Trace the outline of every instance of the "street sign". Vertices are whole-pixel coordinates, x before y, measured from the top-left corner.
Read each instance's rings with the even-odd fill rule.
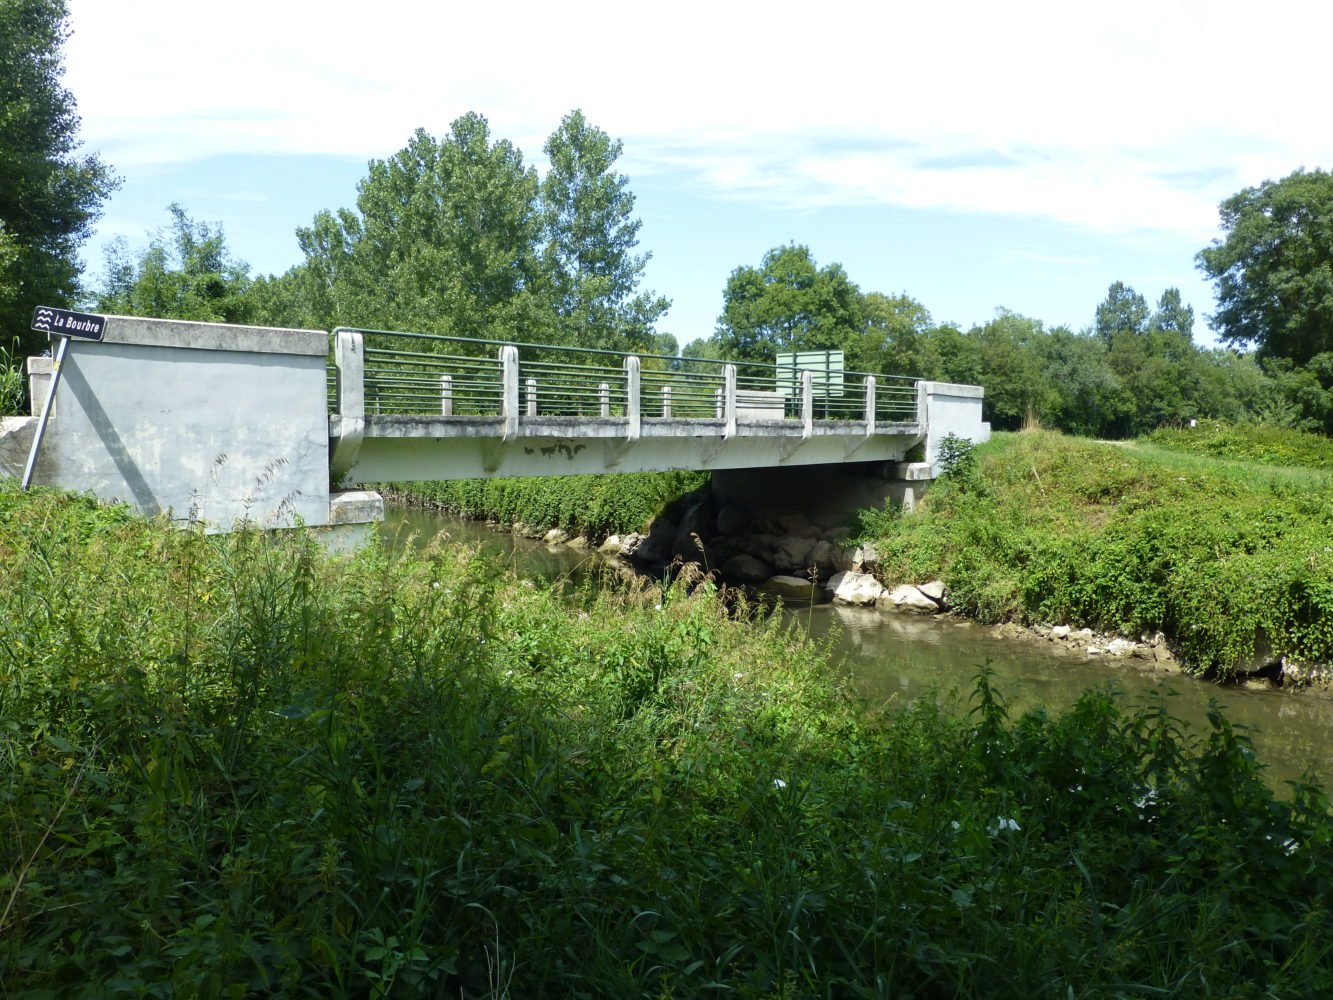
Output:
[[[38,306],[34,312],[31,326],[31,330],[47,332],[53,335],[97,341],[102,340],[106,324],[106,317],[80,313],[52,307]]]

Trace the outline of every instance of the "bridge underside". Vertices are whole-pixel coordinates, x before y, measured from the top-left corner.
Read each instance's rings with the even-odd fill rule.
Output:
[[[729,437],[723,420],[670,418],[642,419],[637,439],[629,440],[629,422],[623,418],[526,417],[511,438],[504,439],[502,418],[381,416],[367,415],[351,467],[340,477],[344,486],[380,482],[685,470],[709,470],[807,466],[856,462],[902,461],[909,450],[924,439],[924,428],[918,422],[880,422],[869,435],[865,424],[831,420],[814,422],[808,433],[794,421],[766,421],[740,424]],[[330,419],[330,437],[335,449],[344,432],[341,417]]]

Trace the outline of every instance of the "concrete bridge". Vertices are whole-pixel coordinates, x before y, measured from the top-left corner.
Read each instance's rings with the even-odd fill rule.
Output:
[[[910,485],[933,478],[939,442],[949,433],[980,442],[990,434],[981,418],[982,388],[814,367],[799,355],[768,363],[698,360],[396,332],[343,329],[328,333],[109,316],[102,341],[71,341],[37,459],[33,482],[80,490],[224,531],[240,518],[265,526],[353,524],[379,519],[378,497],[352,488],[374,482],[687,469],[748,469],[864,463]],[[6,418],[0,429],[0,474],[18,476],[39,423],[35,417]],[[51,376],[51,358],[28,359],[34,413],[41,407]],[[924,460],[905,462],[914,449]]]

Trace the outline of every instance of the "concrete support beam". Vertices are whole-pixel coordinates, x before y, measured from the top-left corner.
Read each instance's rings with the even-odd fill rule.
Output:
[[[638,440],[641,432],[641,364],[638,356],[628,356],[624,362],[626,377],[626,397],[627,439],[631,441]]]
[[[728,363],[724,368],[724,397],[723,401],[724,439],[730,439],[736,436],[737,422],[737,407],[736,366]]]
[[[499,356],[502,372],[502,389],[501,412],[503,425],[502,430],[502,441],[509,441],[517,438],[519,429],[519,362],[517,348],[512,346],[505,346],[500,349]]]
[[[335,480],[349,471],[355,463],[364,436],[365,422],[364,350],[362,333],[348,330],[337,330],[334,344],[335,374],[335,394],[336,426],[331,426],[330,473]]]
[[[805,370],[800,372],[801,388],[801,413],[803,425],[802,436],[803,440],[809,440],[813,435],[813,376],[810,371]]]

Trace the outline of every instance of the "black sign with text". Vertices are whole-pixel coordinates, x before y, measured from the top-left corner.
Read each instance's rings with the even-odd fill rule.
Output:
[[[38,306],[34,312],[31,329],[57,335],[97,341],[102,339],[106,324],[106,317],[80,313],[52,307]]]

